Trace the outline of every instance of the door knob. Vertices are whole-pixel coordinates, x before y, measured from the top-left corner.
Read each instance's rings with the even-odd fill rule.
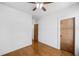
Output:
[[[62,37],[62,35],[59,36]]]

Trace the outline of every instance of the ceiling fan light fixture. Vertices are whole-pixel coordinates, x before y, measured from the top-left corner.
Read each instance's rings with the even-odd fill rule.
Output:
[[[39,8],[40,4],[38,2],[36,5],[36,8]]]
[[[40,10],[43,6],[43,3],[40,4]]]
[[[36,8],[40,8],[40,10],[43,6],[43,3],[38,3],[37,1],[36,6]]]

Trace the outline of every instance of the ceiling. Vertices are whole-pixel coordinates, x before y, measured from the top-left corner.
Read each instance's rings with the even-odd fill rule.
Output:
[[[58,11],[68,7],[74,4],[77,4],[73,2],[72,3],[70,2],[53,2],[55,3],[51,3],[43,6],[48,10],[46,12],[42,11],[44,10],[38,9],[32,13],[34,16],[35,18],[37,16],[39,18],[43,16],[44,15],[52,14]]]
[[[34,6],[34,4],[32,4],[25,2],[0,2],[0,4],[3,4],[7,6],[18,10],[26,13],[32,14],[32,9]]]
[[[36,5],[31,3],[25,2],[1,2],[1,4],[3,4],[16,9],[23,12],[27,13],[32,14],[34,19],[38,19],[44,15],[53,13],[58,11],[62,9],[70,6],[77,3],[78,2],[56,2],[48,4],[45,4],[44,7],[48,10],[45,12],[41,9],[37,9],[36,11],[32,11],[32,10],[35,6]]]

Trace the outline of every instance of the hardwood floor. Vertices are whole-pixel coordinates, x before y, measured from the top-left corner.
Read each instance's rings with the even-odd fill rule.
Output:
[[[33,43],[33,45],[27,47],[24,47],[24,48],[14,51],[4,55],[4,56],[73,56],[73,54],[62,50],[60,50],[50,47],[42,43],[39,43],[39,45],[38,45],[38,42],[36,42],[35,44]],[[38,46],[38,47],[37,46]],[[37,48],[36,47],[37,47]]]

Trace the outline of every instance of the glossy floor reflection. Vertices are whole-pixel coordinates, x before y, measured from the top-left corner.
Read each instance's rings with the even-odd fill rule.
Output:
[[[73,54],[65,51],[56,49],[48,46],[42,43],[37,44],[39,43],[37,42],[33,42],[33,45],[26,47],[23,48],[12,52],[4,55],[5,56],[73,56]]]

